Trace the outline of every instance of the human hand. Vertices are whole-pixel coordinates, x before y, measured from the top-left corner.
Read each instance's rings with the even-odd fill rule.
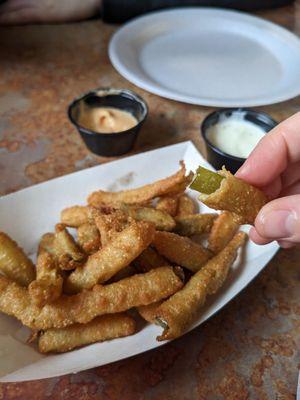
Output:
[[[257,216],[254,226],[250,231],[250,237],[256,244],[266,244],[276,239],[280,245],[285,248],[291,247],[300,242],[300,111],[294,115],[281,123],[276,127],[262,139],[236,174],[236,176],[261,189],[268,195],[271,201],[262,208]]]
[[[102,0],[21,0],[8,0],[0,5],[0,25],[11,25],[37,23],[53,23],[71,21],[77,21],[87,19],[97,14],[100,10]]]

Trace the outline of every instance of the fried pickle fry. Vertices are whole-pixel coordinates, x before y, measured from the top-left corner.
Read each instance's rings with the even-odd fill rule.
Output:
[[[177,213],[178,205],[178,196],[176,195],[170,196],[172,195],[161,196],[157,203],[156,208],[158,210],[164,211],[173,217],[175,217]]]
[[[44,307],[40,308],[33,304],[27,289],[22,287],[8,278],[0,275],[0,311],[17,318],[26,326],[34,330],[44,330],[52,328],[62,328],[77,323],[87,323],[99,315],[112,314],[125,311],[133,307],[137,307],[153,303],[170,296],[182,287],[183,283],[180,269],[167,266],[152,270],[144,274],[137,274],[133,276],[105,286],[96,285],[90,290],[86,290],[76,295],[70,296],[63,295],[53,303],[44,305]]]
[[[236,221],[232,213],[226,211],[221,214],[215,219],[208,239],[208,248],[215,254],[220,252],[228,243],[233,237],[236,233],[239,227],[239,225]]]
[[[99,250],[101,244],[99,231],[97,227],[94,223],[86,223],[81,225],[80,225],[77,230],[77,239],[80,246],[84,251],[84,252],[88,254],[92,254],[98,250]]]
[[[197,272],[207,261],[211,257],[212,253],[208,250],[186,237],[181,236],[173,233],[167,232],[156,232],[153,242],[152,242],[157,251],[169,260],[178,265],[185,267],[193,272]]]
[[[74,269],[82,263],[87,256],[81,251],[79,247],[76,243],[73,237],[67,230],[63,224],[57,224],[55,228],[54,249],[58,262],[59,266],[62,270],[70,270]]]
[[[88,289],[94,286],[95,284],[104,282],[108,280],[119,271],[128,265],[150,244],[154,236],[155,230],[154,225],[143,221],[138,222],[133,222],[121,232],[114,236],[114,240],[110,241],[97,252],[89,257],[85,265],[79,267],[69,275],[66,281],[65,289],[67,293],[76,293],[84,289]]]
[[[132,218],[139,221],[145,221],[152,222],[157,230],[170,231],[174,229],[176,225],[175,220],[167,213],[163,211],[156,209],[148,207],[130,207],[126,206],[123,210]]]
[[[207,214],[197,214],[189,215],[181,217],[175,217],[176,225],[175,232],[183,236],[199,235],[204,233],[208,233],[211,229],[214,221],[219,214],[213,213],[209,213]]]
[[[158,324],[157,320],[156,319],[157,311],[159,307],[163,302],[163,300],[160,300],[160,301],[147,305],[138,307],[137,310],[141,317],[146,321],[150,323],[157,324]]]
[[[111,283],[119,281],[128,277],[132,276],[137,273],[137,272],[136,268],[132,265],[131,264],[126,267],[122,269],[113,276],[108,282],[109,283]]]
[[[236,258],[238,249],[245,243],[246,235],[244,232],[238,232],[224,249],[207,263],[203,268],[194,275],[191,278],[183,288],[161,304],[156,311],[156,319],[163,329],[163,334],[157,337],[158,341],[173,339],[182,335],[187,328],[194,320],[199,310],[205,302],[207,295],[215,293],[223,284],[228,274],[230,268]]]
[[[140,272],[147,272],[151,270],[152,269],[157,268],[163,266],[169,265],[168,261],[155,250],[153,248],[149,247],[148,246],[133,262],[134,267]]]
[[[11,239],[8,235],[3,232],[0,232],[0,271],[6,276],[23,286],[28,286],[29,283],[35,279],[35,270],[34,266],[32,262],[25,254],[15,241]]]
[[[177,217],[183,217],[194,214],[196,213],[197,209],[196,205],[193,199],[191,198],[186,194],[183,194],[179,197],[178,202]]]
[[[50,254],[46,252],[42,252],[38,257],[37,261],[36,270],[36,279],[29,284],[28,288],[29,294],[33,303],[40,307],[44,306],[45,304],[50,303],[59,298],[62,292],[63,279],[59,272],[58,266],[54,259]]]
[[[61,211],[61,223],[67,226],[76,228],[86,223],[90,222],[90,212],[89,207],[85,206],[74,206],[66,208],[65,209]]]
[[[224,168],[216,173],[206,170],[200,166],[197,171],[197,175],[191,186],[191,189],[200,190],[199,200],[201,201],[209,207],[218,210],[229,211],[235,214],[237,222],[241,224],[253,224],[259,211],[267,202],[267,198],[262,191],[243,181],[237,178]],[[201,174],[205,174],[203,179],[208,182],[202,187],[202,181]],[[215,180],[216,177],[221,178],[218,184]]]
[[[129,190],[117,192],[113,192],[97,191],[88,196],[88,204],[96,207],[100,207],[107,204],[108,205],[118,204],[122,203],[131,205],[142,204],[156,197],[176,192],[181,183],[186,183],[186,175],[185,177],[186,169],[183,161],[180,163],[181,167],[179,171],[173,175],[145,186]]]
[[[50,329],[44,332],[39,338],[38,348],[41,353],[47,353],[51,352],[58,353],[66,352],[79,347],[93,343],[132,335],[136,329],[136,324],[133,318],[123,312],[122,314],[103,315],[94,319],[90,322],[86,324],[74,324],[74,325],[59,329]]]
[[[106,245],[114,236],[124,230],[126,226],[128,226],[132,221],[123,211],[119,210],[114,210],[108,214],[103,213],[98,210],[94,210],[93,215],[94,221],[100,233],[102,246]]]
[[[55,255],[54,242],[55,235],[56,234],[48,232],[50,233],[46,233],[41,237],[40,242],[38,248],[38,255],[39,255],[46,252],[52,255]]]

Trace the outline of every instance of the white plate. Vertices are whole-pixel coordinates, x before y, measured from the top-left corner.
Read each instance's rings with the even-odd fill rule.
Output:
[[[194,170],[200,165],[208,165],[190,141],[175,145],[133,156],[61,177],[6,196],[0,199],[0,230],[5,231],[15,239],[29,254],[33,254],[36,250],[39,239],[42,234],[53,229],[54,224],[59,220],[60,210],[67,206],[84,203],[88,193],[101,188],[109,190],[118,190],[130,187],[136,187],[170,175],[178,169],[179,160],[184,160],[188,169]],[[25,343],[28,332],[26,328],[21,328],[21,324],[10,317],[0,314],[0,381],[20,381],[45,378],[71,373],[116,361],[162,345],[154,339],[161,331],[159,327],[148,325],[141,331],[133,336],[102,343],[94,344],[65,354],[45,356],[38,353],[34,346],[30,346]],[[214,314],[242,290],[263,268],[279,248],[276,244],[270,244],[266,246],[257,246],[252,243],[248,243],[243,261],[236,262],[224,287],[216,296],[210,298],[208,303],[203,309],[194,327],[200,324]],[[202,212],[207,208],[201,206]],[[196,192],[191,193],[196,197]]]
[[[109,55],[112,63],[119,73],[136,85],[152,93],[171,99],[193,104],[223,107],[258,106],[280,102],[294,97],[300,94],[300,41],[295,35],[275,24],[248,14],[220,9],[200,8],[180,8],[150,14],[136,19],[124,26],[115,33],[109,45]]]

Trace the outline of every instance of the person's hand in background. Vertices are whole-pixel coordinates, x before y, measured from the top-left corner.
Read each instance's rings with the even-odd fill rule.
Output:
[[[300,114],[299,112],[281,123],[262,139],[236,174],[236,176],[263,190],[269,197],[272,200],[263,207],[256,218],[254,227],[250,231],[250,236],[252,240],[258,244],[265,244],[275,240],[283,247],[288,248],[300,242]]]
[[[2,3],[0,0],[0,25],[10,25],[36,23],[53,23],[69,21],[77,21],[87,19],[99,13],[101,6],[101,0],[7,0]]]

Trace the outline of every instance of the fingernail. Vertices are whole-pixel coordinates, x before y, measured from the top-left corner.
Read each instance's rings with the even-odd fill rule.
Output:
[[[279,210],[275,211],[272,211],[260,217],[263,229],[263,236],[276,239],[277,238],[289,238],[293,236],[295,229],[296,219],[292,212],[285,210]]]

